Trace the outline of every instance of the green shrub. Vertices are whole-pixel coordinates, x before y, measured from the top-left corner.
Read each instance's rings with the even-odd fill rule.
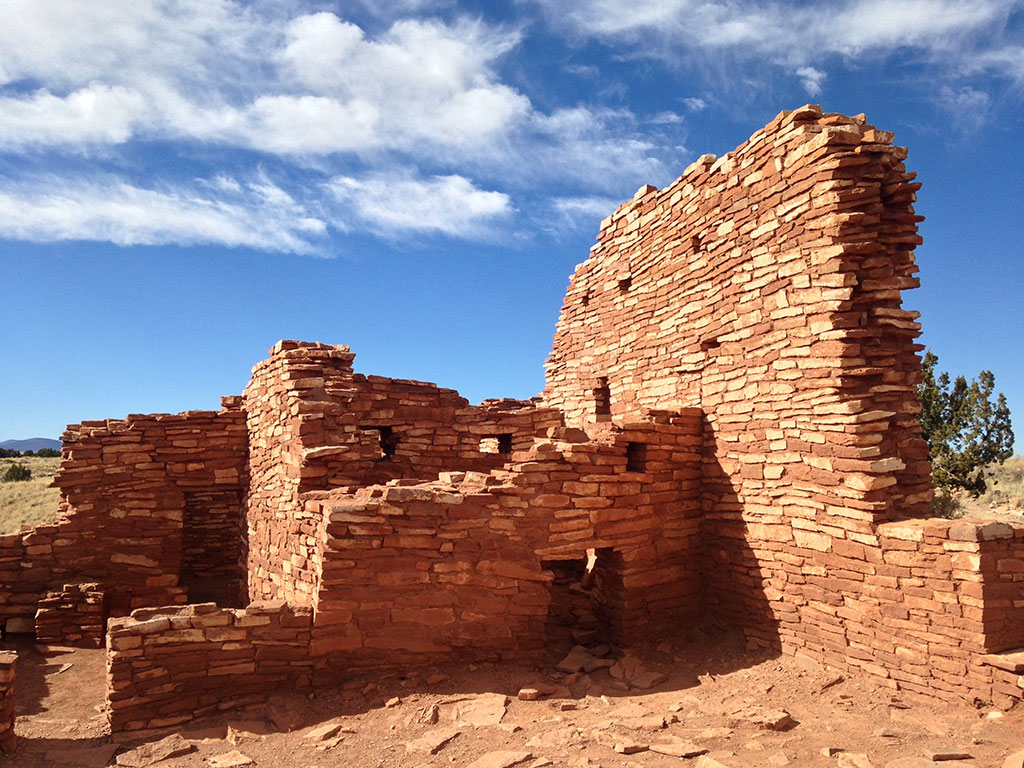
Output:
[[[9,466],[0,479],[0,481],[5,483],[10,482],[26,481],[31,479],[32,474],[30,469],[25,465],[14,463]]]
[[[949,488],[938,486],[935,490],[934,496],[931,505],[931,512],[934,517],[950,519],[957,519],[963,517],[965,513],[965,509],[962,500],[959,496],[952,493]]]

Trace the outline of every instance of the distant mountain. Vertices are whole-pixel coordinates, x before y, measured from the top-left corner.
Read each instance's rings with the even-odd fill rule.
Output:
[[[20,451],[36,451],[48,448],[60,451],[62,444],[60,440],[56,440],[44,438],[32,438],[21,440],[12,440],[0,441],[0,449]]]

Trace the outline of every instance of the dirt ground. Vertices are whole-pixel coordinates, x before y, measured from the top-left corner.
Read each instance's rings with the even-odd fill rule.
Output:
[[[468,766],[494,768],[517,766],[591,766],[637,768],[668,766],[808,766],[916,768],[933,765],[932,752],[970,754],[970,759],[943,760],[938,766],[999,767],[1008,754],[1024,749],[1024,707],[1008,713],[913,700],[864,678],[845,677],[806,662],[747,651],[740,636],[706,635],[698,630],[691,642],[660,645],[630,654],[615,667],[568,675],[555,669],[567,649],[559,642],[538,663],[452,664],[399,677],[354,679],[342,688],[318,691],[314,696],[282,690],[267,706],[230,714],[181,730],[178,744],[189,752],[153,763],[162,768],[211,768],[227,764],[303,768],[423,766]],[[20,653],[16,687],[18,750],[0,763],[29,768],[114,765],[116,759],[135,765],[125,753],[136,744],[111,744],[102,713],[104,661],[102,650],[79,650],[44,657],[28,642],[15,645]],[[539,700],[518,700],[520,688],[557,689]],[[612,651],[605,664],[622,658]],[[626,682],[612,675],[627,670]],[[233,763],[219,757],[236,752]]]

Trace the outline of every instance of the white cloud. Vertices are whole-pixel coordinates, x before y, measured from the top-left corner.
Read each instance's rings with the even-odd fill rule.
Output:
[[[796,74],[800,79],[805,91],[812,96],[816,96],[820,94],[822,89],[822,85],[827,77],[826,73],[820,70],[810,66],[806,66],[797,69]]]
[[[194,139],[283,154],[321,154],[406,149],[425,144],[440,152],[497,140],[530,112],[530,100],[498,79],[491,65],[519,43],[519,33],[467,20],[448,25],[436,20],[399,20],[373,40],[358,27],[327,11],[286,20],[262,18],[227,0],[178,0],[117,5],[89,0],[74,3],[13,0],[0,4],[0,69],[7,83],[40,82],[45,88],[34,93],[0,92],[14,125],[0,135],[0,147],[105,142],[115,144],[132,139]]]
[[[146,112],[146,101],[138,94],[123,87],[94,83],[60,98],[45,90],[37,91],[24,98],[0,97],[0,147],[22,148],[34,145],[49,145],[86,146],[98,144],[118,144],[127,141]]]
[[[683,116],[671,111],[663,111],[650,118],[647,122],[658,125],[680,124],[684,122],[685,120]]]
[[[691,111],[696,112],[700,112],[707,108],[708,104],[704,99],[697,97],[689,97],[682,99],[683,104]]]
[[[582,197],[561,197],[553,199],[551,205],[557,221],[561,227],[570,227],[574,229],[589,229],[596,231],[601,221],[615,211],[624,200],[616,198],[603,196],[584,196]]]
[[[1013,10],[1022,6],[1021,0],[847,0],[843,2],[807,4],[793,0],[636,0],[626,13],[616,0],[536,0],[555,25],[567,26],[580,35],[623,40],[639,44],[638,53],[662,55],[671,59],[698,52],[720,56],[725,53],[741,60],[765,57],[797,68],[825,55],[887,54],[903,47],[916,48],[940,56],[986,45],[986,31],[1000,28]]]
[[[381,233],[432,232],[454,237],[488,236],[494,223],[514,213],[508,189],[538,191],[555,184],[562,195],[624,195],[643,182],[666,182],[683,160],[670,159],[648,132],[681,123],[682,116],[665,111],[643,125],[631,111],[582,106],[541,110],[499,75],[499,61],[521,43],[522,30],[465,18],[396,18],[399,13],[424,13],[447,5],[446,0],[403,0],[401,7],[368,0],[363,4],[381,21],[370,32],[332,12],[301,13],[311,7],[305,0],[244,3],[236,0],[142,0],[121,4],[100,0],[5,0],[0,3],[0,154],[28,156],[33,168],[58,168],[64,156],[75,155],[80,168],[95,162],[87,178],[52,176],[53,193],[24,167],[0,186],[9,220],[0,225],[0,236],[34,239],[108,239],[117,243],[212,242],[305,251],[318,233],[304,205],[337,208],[339,198],[349,206],[338,226]],[[279,194],[222,173],[212,147],[262,152],[271,165],[301,167],[304,180],[319,174],[300,194],[294,181],[282,181]],[[186,187],[159,179],[176,158],[207,166],[206,180]],[[158,163],[139,162],[151,149],[162,153]],[[285,210],[302,223],[290,225]]]
[[[478,189],[470,180],[458,175],[417,178],[407,174],[374,174],[362,178],[338,177],[329,182],[329,190],[345,210],[340,214],[342,225],[363,224],[379,234],[395,237],[415,232],[436,233],[459,237],[486,235],[489,224],[511,214],[513,209],[509,196],[501,192]]]
[[[113,178],[59,178],[51,176],[14,183],[0,183],[0,237],[32,241],[95,240],[112,242],[119,245],[214,244],[232,247],[241,246],[271,251],[306,253],[315,252],[314,242],[327,231],[324,222],[308,214],[283,191],[268,183],[242,187],[236,180],[221,178],[214,185],[241,192],[226,200],[203,195],[199,189],[174,188],[163,190],[141,188]]]
[[[940,106],[950,114],[951,124],[963,133],[971,133],[979,129],[986,121],[991,108],[991,99],[988,93],[969,87],[954,89],[944,85],[939,89],[937,99]]]

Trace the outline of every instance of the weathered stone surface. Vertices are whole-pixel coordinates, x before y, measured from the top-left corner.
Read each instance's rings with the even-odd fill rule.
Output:
[[[254,764],[253,759],[238,750],[232,750],[232,751],[213,756],[208,758],[207,762],[210,768],[242,768]]]
[[[510,768],[521,765],[527,761],[533,759],[533,755],[529,752],[519,751],[500,750],[487,753],[467,765],[467,768]]]
[[[406,744],[406,754],[421,754],[434,755],[441,751],[447,744],[460,735],[460,731],[452,729],[446,729],[441,731],[431,732]]]
[[[457,727],[483,727],[499,725],[506,712],[510,698],[502,694],[483,694],[466,701],[461,701],[456,704],[454,718]]]
[[[189,753],[195,750],[195,746],[187,741],[180,734],[173,734],[158,741],[147,743],[118,755],[116,761],[117,765],[126,768],[146,768],[161,761]]]

